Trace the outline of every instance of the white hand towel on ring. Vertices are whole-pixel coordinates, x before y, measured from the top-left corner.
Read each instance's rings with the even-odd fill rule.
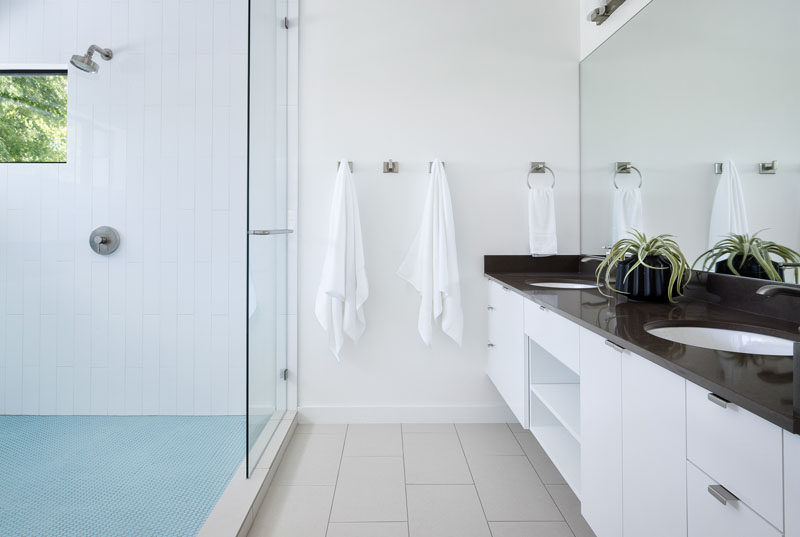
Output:
[[[413,285],[419,293],[421,298],[418,320],[418,330],[424,343],[430,346],[434,321],[441,316],[441,330],[461,346],[463,327],[463,314],[461,302],[460,283],[452,206],[449,188],[443,163],[437,159],[432,162],[430,176],[430,183],[419,229],[412,245],[398,271],[398,275]]]
[[[614,243],[623,238],[630,237],[629,233],[634,230],[642,232],[642,195],[640,187],[617,187],[614,192],[612,212],[612,238]]]
[[[557,241],[555,209],[554,179],[551,183],[548,176],[545,186],[534,182],[531,186],[529,182],[528,203],[529,245],[531,255],[536,256],[557,255]],[[529,180],[531,175],[527,174]]]

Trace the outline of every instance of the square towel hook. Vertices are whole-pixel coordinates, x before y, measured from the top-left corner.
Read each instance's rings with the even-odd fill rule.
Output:
[[[383,173],[399,173],[399,163],[390,159],[383,162]]]

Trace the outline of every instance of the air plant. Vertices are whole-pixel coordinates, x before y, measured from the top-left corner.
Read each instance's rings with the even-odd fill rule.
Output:
[[[625,294],[629,293],[619,289],[632,273],[641,267],[656,270],[669,270],[670,274],[667,286],[667,297],[670,302],[675,302],[675,297],[683,294],[684,288],[691,276],[691,271],[687,260],[672,235],[659,235],[650,239],[643,233],[633,230],[630,238],[623,238],[615,243],[607,256],[599,265],[596,270],[596,276],[600,292],[606,296],[613,296],[605,293],[600,285],[601,279],[606,288],[616,293]],[[626,270],[620,282],[619,265]],[[612,285],[612,277],[616,270],[617,280]],[[652,262],[654,257],[659,259],[658,266]]]
[[[770,280],[783,281],[779,265],[773,259],[780,259],[785,263],[800,263],[800,253],[792,249],[774,242],[761,239],[757,236],[760,231],[752,235],[731,233],[698,257],[693,266],[700,264],[702,270],[709,270],[714,268],[718,262],[727,256],[726,265],[731,274],[741,275],[748,261],[754,260]],[[798,271],[795,267],[795,278],[797,279]]]

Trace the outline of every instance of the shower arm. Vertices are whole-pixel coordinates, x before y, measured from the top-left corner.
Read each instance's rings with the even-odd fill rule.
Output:
[[[111,49],[104,49],[94,44],[92,44],[88,49],[86,55],[88,58],[92,58],[93,53],[97,52],[102,58],[107,61],[112,59],[113,54]]]

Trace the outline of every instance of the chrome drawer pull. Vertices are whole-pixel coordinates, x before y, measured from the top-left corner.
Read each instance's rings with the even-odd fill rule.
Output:
[[[542,311],[547,311],[547,308],[545,306],[541,305],[539,305],[539,309]]]
[[[488,343],[488,348],[490,348],[490,349],[495,347],[495,345],[491,343]]]
[[[727,408],[730,401],[727,400],[715,394],[710,392],[707,396],[708,400],[719,406],[723,408]]]
[[[739,501],[739,498],[733,494],[723,486],[718,484],[716,485],[708,485],[708,492],[723,505],[727,505],[728,502],[735,502]]]
[[[489,306],[487,307],[488,311],[494,311],[495,308],[493,306]]]
[[[621,352],[625,350],[625,348],[609,340],[605,340],[605,344],[610,347],[617,351]]]

